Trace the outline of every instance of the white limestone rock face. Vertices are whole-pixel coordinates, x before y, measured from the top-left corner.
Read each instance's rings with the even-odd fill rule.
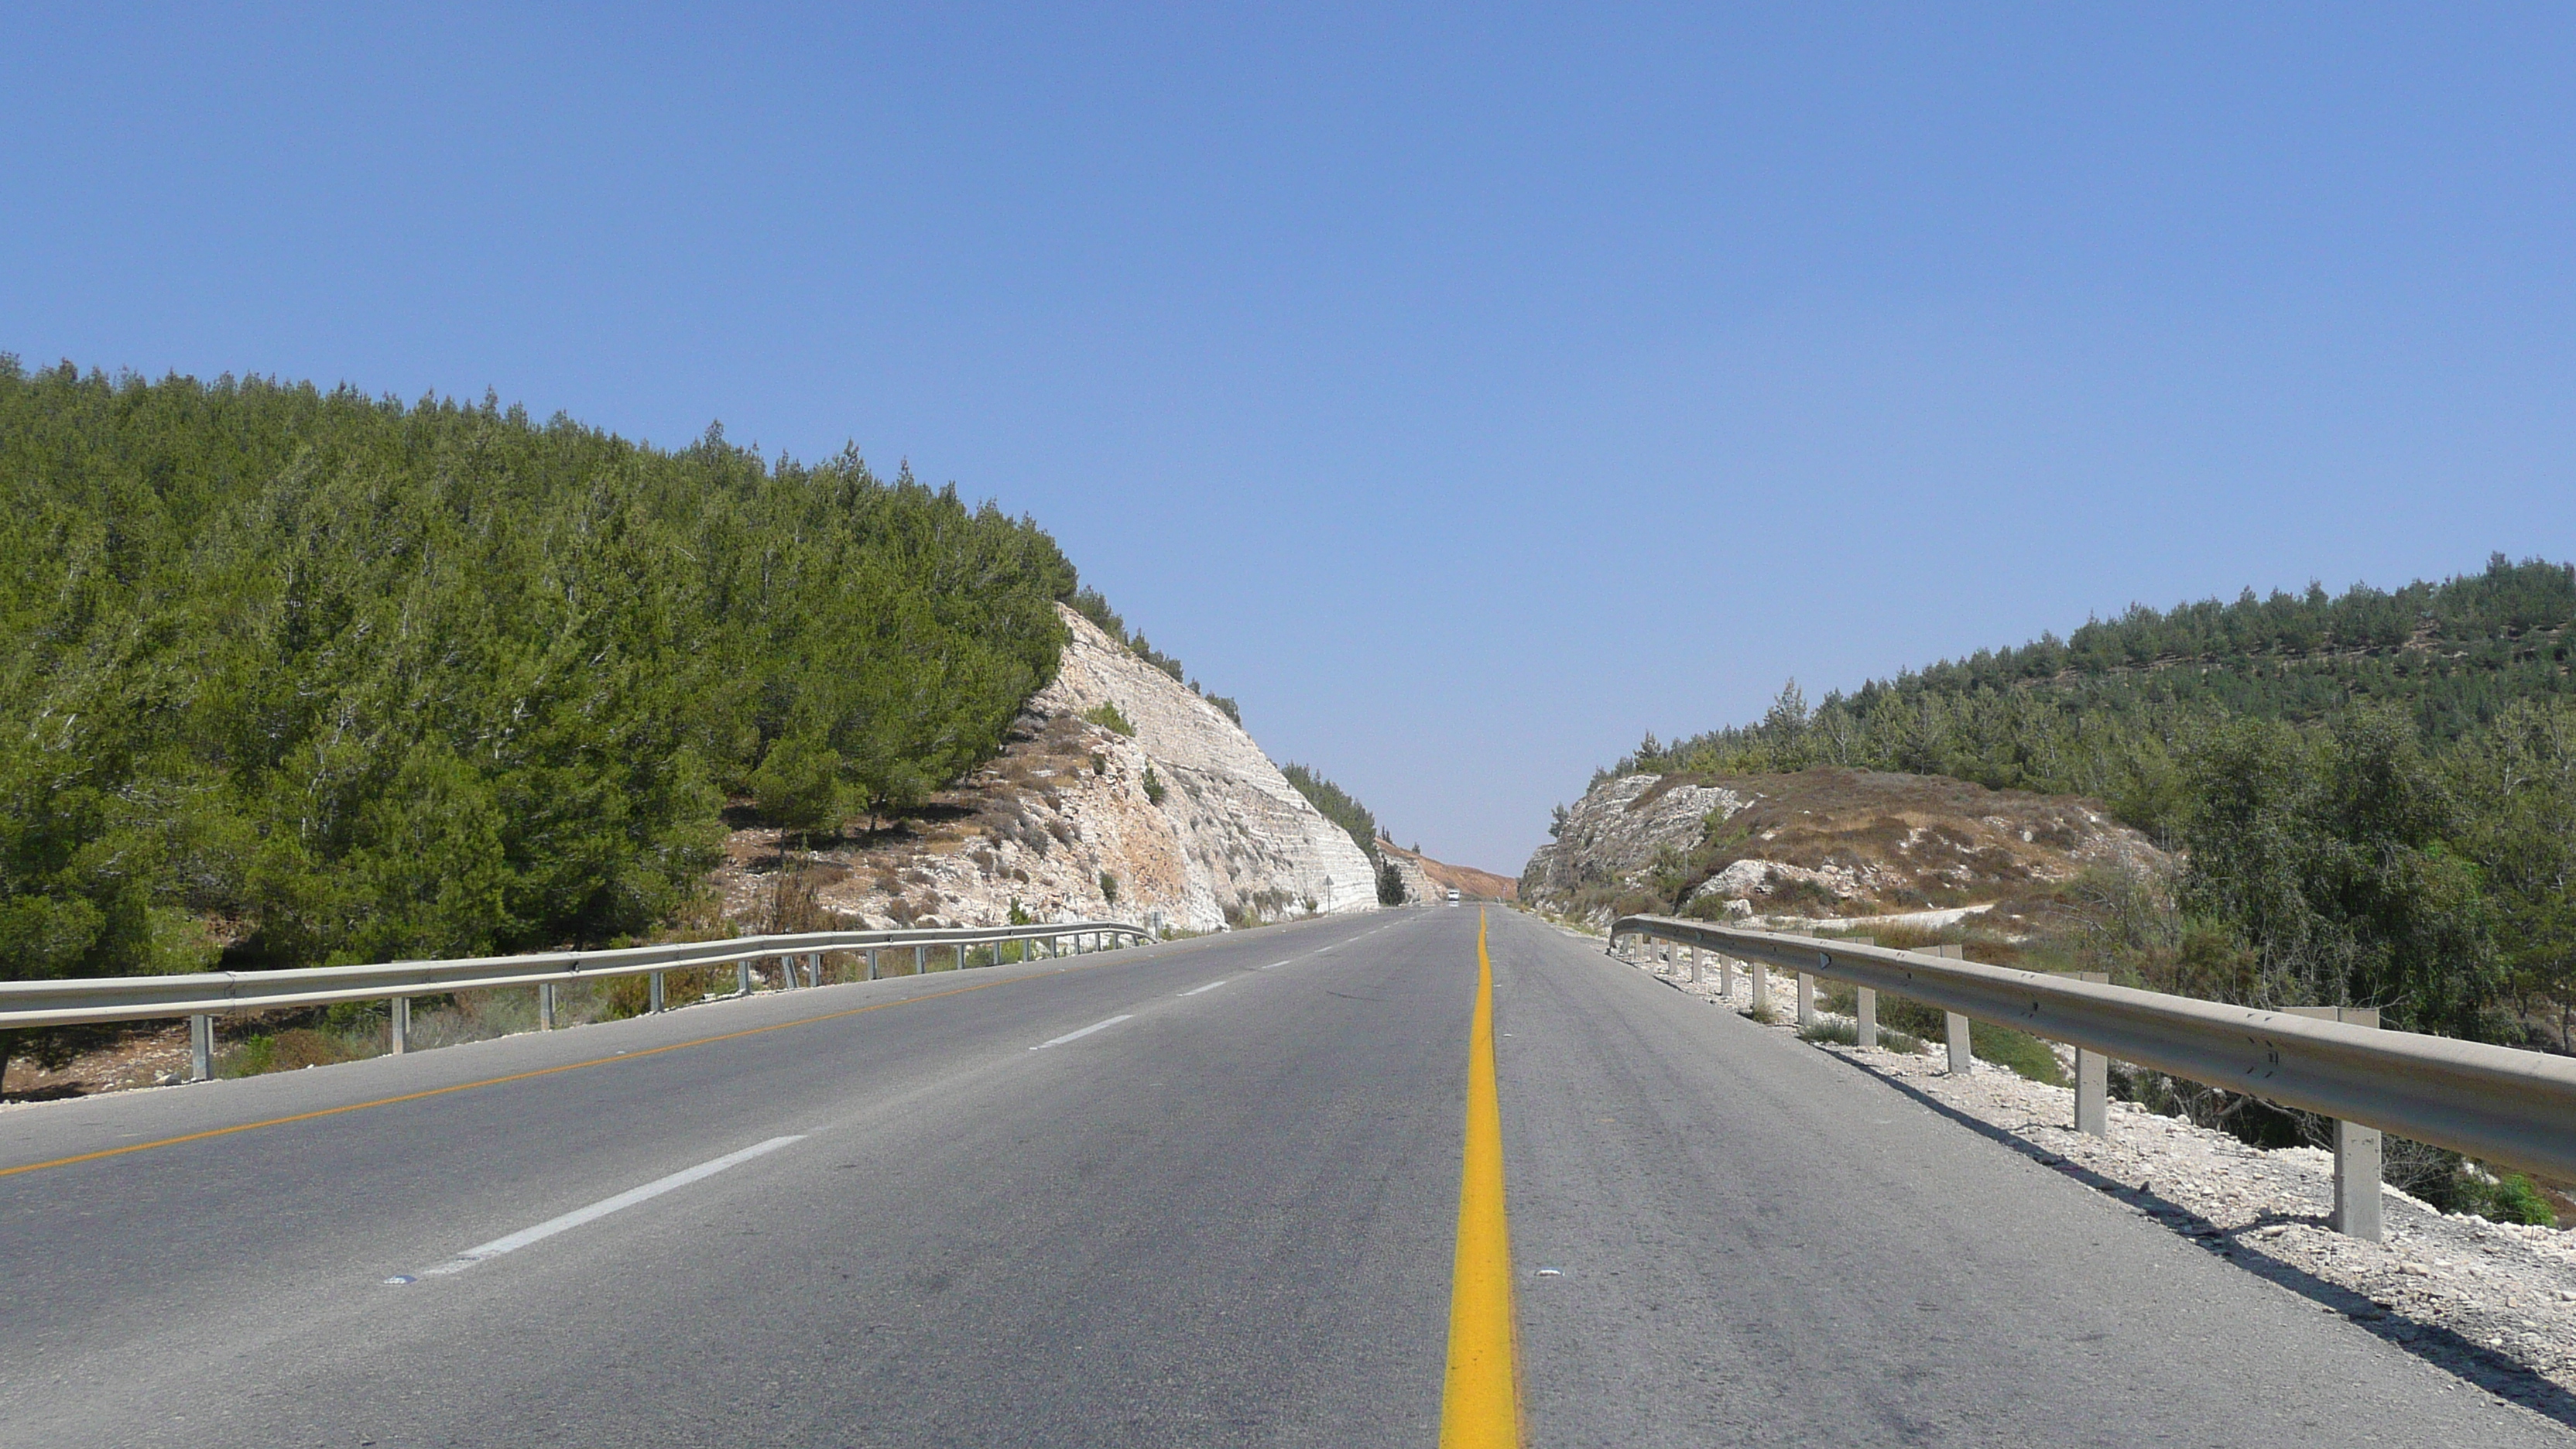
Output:
[[[1166,858],[1176,879],[1167,909],[1192,930],[1213,930],[1225,924],[1228,910],[1265,920],[1303,913],[1309,901],[1320,914],[1369,909],[1377,905],[1372,865],[1349,835],[1308,803],[1245,731],[1216,707],[1123,647],[1081,615],[1065,609],[1070,636],[1055,680],[1036,696],[1029,709],[1043,718],[1079,718],[1109,703],[1135,727],[1132,739],[1102,730],[1104,746],[1130,768],[1141,800],[1146,769],[1153,772],[1164,794],[1151,819],[1124,818],[1121,830],[1150,838],[1125,840],[1126,854]]]
[[[1382,856],[1392,863],[1404,887],[1406,904],[1445,902],[1447,888],[1432,878],[1416,858],[1404,852],[1388,849],[1381,843]]]
[[[1714,811],[1728,818],[1748,804],[1751,797],[1728,788],[1669,782],[1665,776],[1642,773],[1602,781],[1571,807],[1559,836],[1535,851],[1522,876],[1522,898],[1560,911],[1587,886],[1606,886],[1631,879],[1648,868],[1663,850],[1687,851],[1700,842],[1706,818]]]
[[[1015,722],[999,756],[899,826],[787,861],[775,829],[737,831],[718,879],[730,918],[751,930],[810,929],[832,924],[898,927],[1001,924],[1018,912],[1039,923],[1100,918],[1210,932],[1235,923],[1372,908],[1376,903],[1373,868],[1357,845],[1302,797],[1243,730],[1220,711],[1068,609],[1069,640],[1056,679],[1037,694]],[[1106,703],[1134,727],[1132,736],[1085,718]]]

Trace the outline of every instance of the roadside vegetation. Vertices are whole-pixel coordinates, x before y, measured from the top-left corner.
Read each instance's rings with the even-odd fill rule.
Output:
[[[703,888],[733,795],[794,832],[833,831],[849,814],[897,811],[991,755],[1015,712],[1053,673],[1064,633],[1053,604],[1076,593],[1075,570],[1037,525],[843,455],[817,463],[765,459],[712,429],[690,447],[665,451],[513,408],[429,398],[415,404],[268,380],[109,377],[0,364],[0,978],[290,966],[610,942],[662,928]]]

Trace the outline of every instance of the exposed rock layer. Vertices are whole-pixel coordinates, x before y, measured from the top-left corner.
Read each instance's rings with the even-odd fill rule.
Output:
[[[1304,799],[1235,721],[1068,609],[1069,638],[1055,679],[1023,710],[1000,757],[912,822],[818,855],[801,879],[811,903],[762,866],[775,859],[775,833],[742,832],[726,876],[728,913],[738,917],[815,915],[880,924],[981,924],[1005,922],[1014,906],[1035,920],[1103,916],[1202,931],[1294,915],[1367,909],[1376,905],[1374,872],[1355,842]]]

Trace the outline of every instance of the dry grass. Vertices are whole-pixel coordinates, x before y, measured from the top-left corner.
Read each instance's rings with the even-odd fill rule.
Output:
[[[1792,774],[1703,777],[1674,775],[1659,779],[1626,808],[1638,811],[1683,783],[1727,789],[1752,801],[1729,819],[1713,821],[1698,847],[1661,862],[1646,881],[1595,885],[1581,905],[1671,911],[1707,880],[1739,861],[1762,861],[1840,876],[1847,884],[1835,886],[1774,874],[1754,908],[1766,914],[1940,908],[2044,891],[2080,873],[2090,858],[2127,860],[2140,867],[2160,867],[2163,859],[2141,836],[2110,823],[2101,807],[2078,798],[1996,790],[1949,778],[1822,767]],[[1712,898],[1693,903],[1698,914],[1722,913],[1722,903]]]

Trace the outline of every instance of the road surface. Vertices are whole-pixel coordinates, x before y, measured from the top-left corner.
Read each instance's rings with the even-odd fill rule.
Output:
[[[0,1111],[0,1445],[1430,1446],[1440,1435],[1480,911],[1435,906],[1311,922],[1104,955],[789,993],[341,1067]],[[1898,1444],[2513,1445],[2566,1443],[2561,1425],[2487,1395],[1837,1061],[1680,994],[1527,916],[1491,912],[1494,1039],[1524,1433],[1530,1445]]]

